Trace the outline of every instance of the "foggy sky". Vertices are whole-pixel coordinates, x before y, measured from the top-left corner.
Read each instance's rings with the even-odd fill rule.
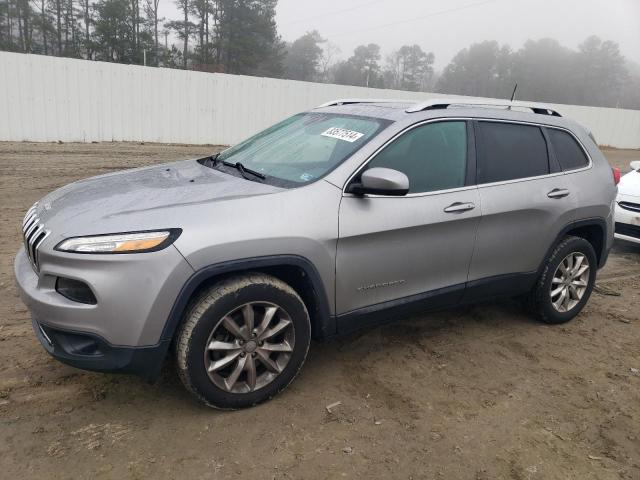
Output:
[[[507,43],[516,51],[528,38],[537,39],[547,37],[557,38],[564,46],[574,49],[587,37],[592,34],[618,42],[623,56],[640,64],[640,0],[278,0],[277,15],[278,31],[284,40],[291,42],[309,30],[318,30],[322,36],[341,48],[340,58],[348,58],[357,45],[375,42],[381,46],[384,60],[385,55],[405,44],[418,44],[426,51],[432,51],[436,56],[435,69],[442,69],[459,50],[474,42],[485,40],[496,40],[500,43]],[[160,0],[161,14],[173,18],[180,18],[172,0]]]

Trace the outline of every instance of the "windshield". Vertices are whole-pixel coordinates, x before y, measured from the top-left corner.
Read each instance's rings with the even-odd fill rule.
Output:
[[[311,112],[293,116],[222,152],[217,159],[230,165],[240,163],[244,168],[256,171],[266,176],[267,182],[271,179],[278,179],[276,183],[286,186],[296,186],[313,181],[323,176],[364,145],[389,123],[387,120],[326,113]]]

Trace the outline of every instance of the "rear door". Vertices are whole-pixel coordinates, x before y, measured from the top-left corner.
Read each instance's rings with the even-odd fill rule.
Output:
[[[408,176],[410,184],[409,194],[402,197],[367,195],[360,197],[344,193],[339,212],[339,235],[336,270],[336,309],[339,315],[368,307],[379,309],[394,301],[409,302],[426,298],[428,302],[456,303],[461,298],[466,280],[480,214],[479,197],[474,183],[475,159],[472,137],[464,120],[425,123],[402,134],[375,155],[365,168],[384,167],[399,170]]]
[[[477,143],[477,180],[482,212],[482,217],[478,230],[475,250],[469,273],[468,295],[478,294],[501,294],[528,288],[528,283],[535,280],[537,270],[550,247],[563,227],[571,222],[576,204],[576,195],[554,158],[550,153],[549,142],[545,129],[534,124],[493,121],[478,121],[474,123]],[[485,292],[481,286],[485,284],[489,287]]]

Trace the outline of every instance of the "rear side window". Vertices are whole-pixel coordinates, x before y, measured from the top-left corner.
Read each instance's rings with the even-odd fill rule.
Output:
[[[563,171],[571,170],[581,168],[588,165],[588,159],[583,150],[574,138],[568,133],[564,131],[551,128],[548,128],[547,131],[556,156],[560,164]]]
[[[431,123],[414,128],[401,136],[385,148],[368,163],[367,168],[384,167],[398,170],[406,174],[409,180],[410,188],[409,193],[420,193],[461,187],[465,185],[467,157],[467,138],[466,121],[444,121],[443,122]]]
[[[479,135],[478,156],[478,183],[487,183],[539,176],[549,174],[549,162],[546,141],[540,128],[536,126],[516,124],[491,122],[478,122]]]

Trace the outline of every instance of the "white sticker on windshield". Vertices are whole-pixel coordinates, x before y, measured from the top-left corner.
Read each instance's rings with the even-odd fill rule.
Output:
[[[361,138],[365,134],[337,127],[332,127],[325,131],[321,135],[342,140],[349,142],[354,142]]]

